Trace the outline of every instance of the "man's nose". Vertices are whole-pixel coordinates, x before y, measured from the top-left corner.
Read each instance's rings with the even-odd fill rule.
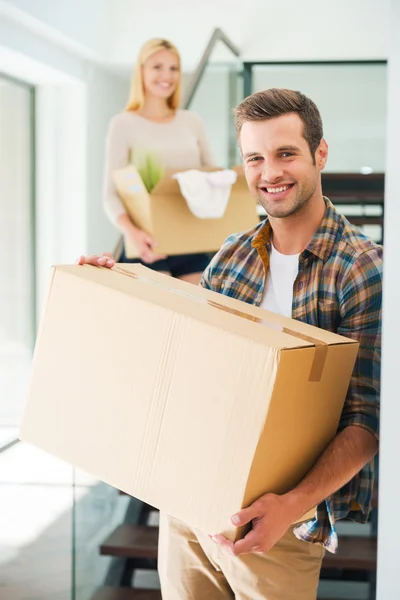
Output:
[[[263,165],[262,172],[262,176],[265,181],[272,184],[276,182],[283,177],[283,170],[279,164],[275,161],[265,161]]]

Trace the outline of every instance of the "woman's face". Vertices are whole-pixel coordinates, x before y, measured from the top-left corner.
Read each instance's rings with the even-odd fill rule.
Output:
[[[149,94],[155,97],[167,99],[174,93],[179,82],[180,76],[180,71],[179,60],[175,53],[169,50],[160,50],[148,58],[142,66],[143,81],[145,94]]]

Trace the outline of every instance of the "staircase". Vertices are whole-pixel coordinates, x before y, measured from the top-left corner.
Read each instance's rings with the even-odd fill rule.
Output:
[[[104,587],[98,590],[91,600],[161,600],[160,590],[135,589],[131,587],[136,570],[149,570],[153,571],[157,570],[158,534],[158,527],[149,524],[150,515],[158,512],[154,508],[142,503],[137,524],[121,524],[102,543],[99,550],[101,555],[124,559],[125,564],[119,587]],[[337,554],[327,553],[324,559],[321,574],[323,580],[332,579],[338,581],[368,581],[370,585],[370,600],[375,600],[375,579],[377,559],[377,529],[376,525],[377,505],[377,495],[374,495],[374,507],[372,521],[372,537],[349,535],[341,537]],[[323,600],[345,600],[342,598],[329,598]]]

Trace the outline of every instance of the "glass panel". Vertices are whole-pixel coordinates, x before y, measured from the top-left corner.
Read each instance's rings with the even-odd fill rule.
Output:
[[[193,98],[188,108],[198,114],[202,119],[205,125],[216,165],[225,168],[233,166],[240,162],[237,148],[233,116],[231,112],[243,97],[242,61],[230,51],[223,42],[219,41],[215,46]],[[188,85],[192,82],[189,78]]]
[[[31,91],[12,82],[0,79],[0,252],[2,257],[8,257],[3,262],[0,274],[0,390],[0,447],[17,434],[15,428],[19,422],[29,371],[34,338],[34,275],[32,267],[33,263],[33,219],[31,185],[32,158],[31,153],[32,141],[31,118]]]
[[[71,600],[72,550],[72,467],[36,449],[21,442],[0,453],[0,597],[9,600]]]
[[[324,173],[330,173],[331,183],[336,173],[336,192],[345,192],[334,197],[327,193],[340,212],[350,219],[357,218],[356,224],[369,236],[381,244],[383,234],[382,225],[377,223],[383,216],[383,191],[375,192],[379,175],[385,172],[386,98],[386,64],[338,64],[319,64],[258,65],[253,68],[253,92],[275,87],[299,90],[307,95],[317,104],[323,120],[325,137],[329,146],[329,157]],[[336,597],[365,599],[375,597],[373,588],[374,572],[370,574],[371,584],[338,574],[333,578],[329,572],[323,572],[318,591],[318,598]],[[337,524],[338,536],[355,536],[376,537],[376,512],[374,511],[369,523],[364,525],[355,524],[350,521],[342,521]],[[357,181],[361,190],[353,197],[351,190],[357,189]],[[372,203],[376,198],[368,198],[369,191],[377,197],[377,204]],[[324,191],[324,174],[321,185]],[[354,173],[360,177],[347,176]],[[259,214],[266,214],[261,209]],[[368,224],[368,217],[373,222]]]
[[[101,544],[116,527],[124,522],[130,497],[119,494],[118,490],[106,484],[101,482],[79,470],[75,470],[74,493],[74,596],[74,600],[89,600],[96,589],[107,584],[118,585],[124,560],[114,560],[106,556],[100,556],[99,549]]]
[[[34,90],[26,85],[0,77],[0,252],[3,259],[0,277],[0,560],[0,597],[9,600],[71,600],[72,469],[67,465],[30,446],[16,441],[21,412],[25,400],[35,333],[34,229],[33,178],[34,155],[33,104]]]
[[[384,172],[385,168],[386,102],[387,93],[386,86],[386,64],[330,64],[315,65],[311,64],[269,65],[258,65],[253,68],[253,92],[273,87],[288,88],[302,91],[314,101],[320,110],[324,125],[324,135],[330,147],[330,154],[325,172],[353,172],[357,173]]]

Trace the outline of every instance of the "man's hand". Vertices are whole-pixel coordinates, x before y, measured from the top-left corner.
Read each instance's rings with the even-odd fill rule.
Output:
[[[236,555],[254,552],[259,553],[264,553],[269,551],[285,534],[294,521],[298,518],[298,510],[287,495],[278,495],[270,493],[262,496],[251,505],[235,514],[231,519],[234,526],[239,527],[251,522],[252,524],[252,529],[243,539],[233,542],[220,535],[216,535],[210,536],[216,543],[220,545],[230,553]]]
[[[114,266],[116,262],[111,253],[104,252],[101,256],[93,255],[88,257],[84,256],[80,256],[75,263],[79,265],[89,264],[95,266],[101,266],[111,268]]]
[[[250,552],[268,552],[283,536],[292,524],[303,517],[310,508],[318,505],[333,494],[354,477],[367,462],[371,460],[378,450],[378,443],[376,437],[364,428],[357,426],[349,426],[338,434],[331,442],[308,474],[292,491],[280,496],[271,493],[263,495],[249,507],[240,511],[232,517],[233,526],[240,527],[252,521],[252,530],[241,540],[234,543],[219,535],[210,536],[216,542],[235,555]]]

